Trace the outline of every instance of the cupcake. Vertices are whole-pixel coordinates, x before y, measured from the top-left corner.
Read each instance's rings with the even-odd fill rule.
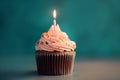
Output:
[[[62,75],[71,74],[73,70],[73,66],[75,57],[75,53],[76,54],[74,50],[76,47],[76,46],[75,42],[70,40],[66,33],[61,31],[58,24],[55,29],[53,25],[52,25],[48,32],[44,32],[41,36],[40,40],[36,42],[35,48],[36,50],[36,60],[37,68],[37,72],[42,75]]]

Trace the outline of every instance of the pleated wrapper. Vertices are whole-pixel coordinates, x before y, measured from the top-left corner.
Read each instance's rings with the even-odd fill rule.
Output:
[[[73,51],[71,55],[71,52],[70,55],[67,51],[67,53],[65,52],[61,54],[59,54],[53,53],[55,52],[48,54],[50,53],[47,53],[43,52],[45,53],[41,52],[36,52],[36,58],[37,70],[38,74],[45,75],[63,75],[72,74],[74,65],[74,61],[76,53],[74,52]]]

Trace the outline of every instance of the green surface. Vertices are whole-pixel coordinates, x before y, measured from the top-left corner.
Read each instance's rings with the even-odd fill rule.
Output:
[[[23,56],[11,56],[7,57],[5,56],[1,57],[0,55],[0,62],[2,65],[0,67],[0,80],[120,80],[120,61],[118,60],[94,60],[96,59],[92,60],[80,60],[76,61],[75,59],[75,62],[74,67],[72,75],[63,75],[59,76],[58,74],[57,76],[39,75],[37,74],[37,70],[35,61],[34,56],[28,55],[30,56],[25,56],[21,55]]]
[[[120,0],[0,0],[0,54],[3,55],[9,55],[13,54],[22,55],[34,54],[35,48],[34,50],[35,43],[40,37],[43,32],[47,31],[52,24],[53,20],[52,15],[52,10],[55,9],[57,10],[57,23],[60,25],[61,29],[69,35],[70,39],[75,41],[77,45],[77,55],[83,56],[94,57],[99,56],[114,57],[112,56],[118,57],[120,52]]]

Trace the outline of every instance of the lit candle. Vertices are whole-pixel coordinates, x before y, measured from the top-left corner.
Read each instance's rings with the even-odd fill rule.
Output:
[[[56,10],[53,11],[53,16],[54,20],[53,22],[54,28],[54,32],[56,29]]]

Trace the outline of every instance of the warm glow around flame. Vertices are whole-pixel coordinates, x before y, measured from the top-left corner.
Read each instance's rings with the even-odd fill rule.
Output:
[[[56,19],[56,10],[54,10],[53,13],[53,18]]]

